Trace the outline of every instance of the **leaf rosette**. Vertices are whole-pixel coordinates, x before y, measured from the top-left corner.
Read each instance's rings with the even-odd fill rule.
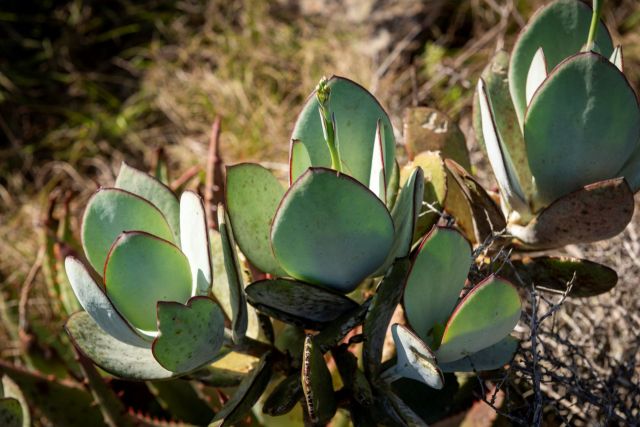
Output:
[[[210,296],[213,274],[208,230],[202,200],[195,192],[187,191],[178,198],[169,188],[154,178],[123,163],[114,187],[99,189],[88,202],[82,220],[82,244],[87,263],[79,257],[70,256],[65,259],[65,268],[74,292],[85,311],[72,315],[65,325],[77,348],[106,371],[121,377],[144,380],[167,378],[191,372],[209,363],[218,356],[224,338],[224,318],[222,310]]]
[[[510,56],[500,51],[487,67],[478,83],[474,107],[474,127],[494,171],[510,233],[522,247],[537,249],[552,248],[574,243],[589,242],[610,238],[623,230],[630,220],[634,209],[633,195],[640,187],[640,109],[636,95],[624,73],[621,46],[614,48],[610,34],[599,18],[600,8],[594,11],[582,2],[575,0],[557,0],[539,10],[521,32]]]
[[[392,126],[385,111],[371,94],[356,83],[339,76],[323,81],[307,100],[294,127],[290,149],[289,189],[285,189],[270,171],[256,164],[238,164],[227,169],[226,203],[231,224],[240,249],[255,267],[275,278],[289,278],[297,281],[302,292],[307,288],[315,296],[318,285],[329,292],[350,293],[366,278],[382,276],[395,259],[409,254],[423,195],[424,183],[422,170],[417,167],[408,172],[398,197],[397,166],[395,160],[395,143]],[[249,302],[264,309],[273,305],[267,292],[253,292],[248,288]],[[291,289],[291,282],[274,280],[270,285],[276,299],[285,292],[276,290],[284,285]]]

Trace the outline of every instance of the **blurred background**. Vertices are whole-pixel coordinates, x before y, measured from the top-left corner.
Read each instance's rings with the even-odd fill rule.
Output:
[[[87,197],[99,186],[112,183],[122,160],[142,169],[152,168],[158,148],[166,152],[173,180],[186,171],[202,174],[211,125],[217,114],[222,117],[221,149],[224,162],[259,161],[277,170],[285,171],[290,134],[299,107],[323,75],[345,75],[371,90],[390,113],[400,143],[404,107],[424,104],[445,111],[461,125],[480,176],[489,180],[470,125],[471,98],[479,74],[497,48],[511,49],[520,28],[543,1],[491,0],[300,0],[207,0],[84,0],[1,1],[0,8],[0,359],[26,366],[26,351],[48,352],[51,342],[31,339],[35,329],[45,330],[53,343],[62,331],[62,321],[47,295],[43,262],[50,225],[64,216],[65,201],[75,230]],[[589,411],[611,410],[638,417],[640,368],[635,358],[640,348],[640,306],[637,287],[640,270],[640,230],[637,218],[622,236],[606,243],[567,248],[568,253],[606,263],[617,269],[621,281],[611,294],[586,300],[569,300],[555,315],[549,333],[555,340],[539,351],[562,358],[577,356],[560,386],[548,385],[544,392],[566,416],[588,420]],[[624,46],[625,68],[636,91],[640,86],[640,3],[636,0],[611,0],[606,2],[604,17],[616,43]],[[571,349],[562,342],[571,339]]]

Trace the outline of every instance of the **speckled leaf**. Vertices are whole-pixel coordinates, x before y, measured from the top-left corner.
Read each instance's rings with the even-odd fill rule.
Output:
[[[376,293],[367,312],[363,326],[364,341],[363,346],[363,363],[365,372],[369,378],[376,378],[378,373],[382,359],[383,347],[387,330],[393,314],[396,309],[401,297],[411,264],[409,258],[405,258],[397,260],[378,286]]]
[[[417,241],[422,236],[441,218],[437,211],[443,211],[448,191],[447,174],[441,152],[437,151],[426,151],[420,153],[407,165],[402,169],[401,176],[401,183],[405,183],[407,179],[407,171],[418,166],[423,170],[424,180],[423,203],[420,204],[420,212],[413,236],[413,241]]]
[[[270,242],[270,227],[278,205],[285,192],[283,187],[268,169],[256,164],[243,163],[227,168],[226,187],[226,205],[235,238],[240,248],[250,262],[262,271],[277,275],[283,275],[284,272],[274,257]]]
[[[7,427],[23,427],[23,418],[21,405],[19,401],[13,398],[0,398],[0,425]]]
[[[527,153],[532,174],[535,179],[539,201],[547,205],[560,197],[585,185],[611,178],[622,168],[637,146],[640,135],[640,109],[637,98],[626,77],[606,58],[592,52],[585,52],[571,57],[555,68],[533,98],[526,115],[524,129]],[[603,156],[603,149],[608,155]]]
[[[544,51],[548,69],[552,69],[566,58],[579,52],[586,42],[592,17],[592,9],[584,3],[576,0],[559,0],[553,2],[537,11],[528,24],[521,32],[514,46],[510,64],[508,77],[510,89],[519,121],[523,124],[526,108],[526,77],[535,52],[541,47]],[[595,41],[604,56],[609,57],[613,51],[613,47],[610,35],[604,24],[600,22]]]
[[[534,190],[522,133],[514,107],[509,88],[508,78],[509,54],[502,50],[497,52],[491,61],[484,69],[481,76],[485,83],[485,89],[490,99],[493,112],[493,116],[500,140],[508,152],[522,190],[527,200],[531,198]],[[475,91],[473,105],[473,124],[477,141],[486,154],[486,149],[484,140],[478,93]]]
[[[300,375],[296,372],[283,379],[274,389],[264,403],[262,410],[266,414],[273,416],[279,416],[287,413],[293,409],[303,396],[302,385]]]
[[[442,389],[444,381],[443,374],[438,366],[435,355],[432,351],[423,341],[404,326],[399,324],[394,324],[391,329],[394,342],[396,347],[397,359],[395,367],[391,368],[403,377],[421,381],[435,389]],[[385,377],[385,372],[383,372],[381,377]]]
[[[443,333],[441,342],[436,354],[440,364],[454,361],[484,349],[500,341],[509,335],[520,319],[521,307],[521,300],[515,287],[503,279],[494,276],[490,276],[467,293],[450,316]]]
[[[445,324],[455,306],[466,280],[472,261],[471,247],[468,241],[456,230],[442,227],[434,227],[421,243],[409,274],[403,296],[403,305],[407,320],[419,337],[431,346],[436,347],[438,343],[437,338],[436,328]]]
[[[587,243],[610,238],[622,232],[631,219],[634,211],[634,203],[633,194],[623,177],[591,184],[558,199],[539,213],[536,218],[525,227],[515,225],[509,226],[509,232],[527,247],[534,248],[550,248],[579,243]]]
[[[180,227],[180,209],[178,199],[171,189],[157,179],[148,174],[134,168],[123,162],[115,182],[114,187],[127,191],[147,200],[159,209],[166,219],[172,229],[175,242],[179,244],[181,232]]]
[[[297,279],[326,286],[345,293],[353,290],[361,281],[380,267],[385,260],[393,242],[394,228],[392,219],[384,204],[364,186],[350,177],[325,168],[309,168],[287,191],[274,218],[271,234],[272,245],[276,258],[289,275]]]
[[[467,169],[471,167],[468,150],[466,146],[465,136],[457,125],[445,114],[437,110],[425,106],[405,109],[403,122],[405,143],[410,159],[425,151],[441,151],[444,157],[452,159]]]
[[[572,287],[569,295],[573,297],[589,297],[608,292],[616,285],[618,278],[616,271],[606,266],[588,260],[568,257],[561,257],[541,256],[532,258],[514,259],[511,263],[522,281],[527,285],[532,284],[541,289],[561,293],[566,291],[568,283],[572,281]],[[506,264],[500,274],[510,278],[514,276],[512,280],[516,284],[514,271]]]
[[[236,250],[236,246],[233,233],[228,226],[229,220],[227,214],[222,206],[218,206],[218,215],[219,231],[222,244],[222,249],[224,260],[224,265],[228,283],[228,293],[232,316],[231,315],[233,338],[234,342],[238,342],[245,336],[248,325],[248,314],[242,271]]]
[[[520,342],[514,337],[508,336],[492,346],[491,346],[463,358],[447,363],[439,363],[440,369],[444,372],[476,372],[498,369],[511,362]]]
[[[454,178],[454,181],[462,192],[468,203],[471,208],[474,226],[474,232],[476,236],[476,241],[482,242],[494,232],[498,232],[506,229],[506,220],[502,212],[495,202],[478,182],[465,170],[461,166],[450,160],[445,160],[445,164],[448,170]]]
[[[187,258],[190,265],[192,280],[192,286],[191,295],[208,296],[212,286],[212,279],[213,273],[208,229],[204,205],[201,197],[194,192],[190,191],[186,191],[181,196],[180,203],[181,250]]]
[[[290,323],[312,329],[321,329],[323,325],[336,319],[341,315],[357,307],[357,303],[340,293],[335,292],[323,287],[289,279],[275,279],[271,280],[262,280],[251,284],[245,288],[248,300],[256,309],[285,322]]]
[[[312,337],[308,335],[305,340],[303,356],[303,365],[301,379],[305,404],[310,420],[315,424],[325,425],[334,415],[337,409],[337,405],[332,384],[331,374],[327,366],[322,353],[318,347],[314,342]]]
[[[191,295],[192,280],[189,262],[179,248],[167,241],[143,232],[123,232],[114,243],[107,259],[104,272],[106,294],[116,308],[131,325],[151,335],[156,331],[156,305],[158,301],[167,301],[186,302]]]
[[[192,371],[216,359],[224,339],[224,316],[219,306],[208,297],[197,296],[192,298],[184,305],[179,303],[160,301],[157,308],[158,325],[159,335],[155,338],[152,348],[155,359],[168,370],[178,373],[184,373]]]
[[[344,171],[365,185],[369,185],[376,121],[381,120],[383,126],[385,170],[393,170],[395,143],[392,125],[385,111],[374,97],[360,85],[343,77],[332,76],[327,83],[331,91],[328,104],[329,113],[335,115],[339,140],[339,148]],[[329,167],[331,163],[318,112],[319,104],[314,91],[308,99],[297,119],[292,137],[304,143],[311,166]],[[305,155],[299,162],[296,150],[291,153],[292,172],[304,172],[305,168],[297,162],[306,163]],[[301,175],[292,175],[293,182]]]
[[[91,265],[97,272],[102,273],[110,248],[118,236],[124,231],[143,231],[169,241],[174,241],[173,233],[167,221],[159,209],[146,200],[138,196],[120,189],[106,188],[97,191],[88,202],[82,221],[82,244],[86,255]]]
[[[150,343],[148,348],[136,347],[120,341],[103,331],[86,312],[79,312],[71,316],[65,324],[65,329],[70,336],[74,344],[83,354],[108,373],[121,378],[133,380],[153,380],[170,378],[175,375],[161,366],[153,357]]]
[[[238,387],[231,398],[226,402],[224,406],[216,415],[211,423],[216,426],[230,426],[234,425],[242,419],[251,409],[266,388],[271,378],[271,364],[270,353],[266,353],[262,357],[257,365]]]
[[[0,372],[13,380],[20,388],[28,405],[32,412],[32,419],[40,421],[45,425],[73,427],[99,426],[104,425],[103,417],[99,407],[95,404],[93,396],[79,384],[70,381],[58,380],[16,367],[5,361],[0,361]]]
[[[82,262],[73,256],[70,256],[65,259],[65,270],[73,290],[81,305],[100,327],[109,334],[119,340],[131,345],[139,347],[147,347],[151,344],[144,340],[135,330],[120,314],[106,295],[103,288],[94,281],[89,272]]]

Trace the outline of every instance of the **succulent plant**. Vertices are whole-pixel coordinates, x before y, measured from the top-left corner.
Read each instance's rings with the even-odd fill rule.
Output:
[[[557,0],[539,10],[521,32],[510,56],[500,51],[484,72],[477,85],[474,118],[476,132],[488,156],[499,187],[503,210],[506,214],[509,232],[523,246],[531,248],[547,248],[608,238],[622,231],[631,218],[633,210],[633,195],[640,187],[640,108],[635,94],[623,72],[622,48],[614,48],[607,28],[600,20],[602,1],[595,1],[593,10],[579,0]]]
[[[403,306],[408,323],[420,338],[434,351],[440,367],[445,371],[462,371],[461,367],[475,365],[478,370],[494,369],[508,363],[515,350],[515,341],[508,336],[520,319],[521,303],[517,290],[508,280],[495,276],[490,276],[472,287],[460,298],[469,270],[473,261],[469,242],[456,230],[444,227],[435,227],[424,238],[420,244],[407,279],[403,297]],[[485,358],[490,352],[495,358],[490,365]],[[511,347],[511,352],[503,350]]]
[[[212,273],[209,237],[203,204],[199,196],[191,191],[184,192],[179,200],[170,189],[149,175],[123,164],[113,188],[101,188],[88,201],[82,221],[81,239],[88,266],[80,257],[70,256],[65,259],[66,272],[76,296],[86,312],[75,313],[67,322],[66,328],[78,348],[103,369],[121,377],[144,379],[166,378],[189,372],[209,363],[216,356],[223,342],[224,320],[221,308],[209,296],[212,280]]]
[[[290,186],[286,191],[270,171],[256,164],[238,164],[227,169],[226,203],[231,224],[240,249],[254,266],[274,277],[287,277],[341,293],[352,292],[366,277],[382,275],[395,259],[407,255],[410,250],[417,217],[422,203],[423,181],[421,168],[413,168],[396,200],[398,181],[391,178],[397,168],[394,156],[395,142],[388,116],[372,95],[355,83],[339,76],[322,81],[303,107],[293,131],[290,153]],[[249,299],[259,304],[249,289]]]

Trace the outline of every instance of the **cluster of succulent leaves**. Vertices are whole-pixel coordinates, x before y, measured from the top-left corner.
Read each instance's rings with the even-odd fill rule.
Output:
[[[633,195],[640,187],[640,109],[636,95],[624,73],[622,46],[614,47],[609,31],[600,18],[602,2],[596,0],[594,10],[579,0],[556,0],[538,11],[520,34],[510,55],[503,51],[498,52],[484,71],[478,83],[474,106],[474,127],[493,169],[498,185],[509,232],[522,247],[537,249],[557,247],[575,243],[591,242],[611,237],[621,232],[630,220],[634,209]]]
[[[267,168],[247,162],[226,168],[225,200],[218,208],[218,224],[207,224],[207,208],[196,191],[185,191],[179,197],[167,185],[166,173],[160,169],[155,177],[123,164],[113,187],[99,189],[86,204],[79,241],[71,233],[68,214],[46,234],[45,273],[52,296],[70,317],[55,349],[73,378],[84,377],[99,405],[77,384],[56,380],[1,363],[0,420],[11,426],[28,425],[32,411],[68,426],[102,418],[110,425],[162,425],[128,412],[93,365],[114,377],[145,382],[159,403],[179,419],[196,424],[233,425],[249,420],[264,425],[321,425],[347,415],[354,425],[424,425],[450,414],[463,391],[461,374],[498,369],[511,361],[519,343],[511,334],[521,315],[521,299],[513,283],[530,284],[562,292],[571,281],[573,297],[602,293],[617,283],[615,271],[585,260],[562,257],[515,255],[507,264],[486,267],[484,255],[492,256],[490,242],[516,250],[553,247],[611,237],[629,222],[638,175],[634,165],[640,127],[638,104],[622,72],[622,51],[614,48],[599,15],[577,0],[559,0],[540,10],[523,30],[510,58],[500,51],[479,80],[473,120],[500,186],[500,204],[473,176],[463,133],[445,114],[423,107],[408,109],[404,118],[404,165],[399,164],[393,127],[384,109],[368,91],[346,78],[323,79],[304,105],[296,121],[291,139],[287,187]],[[594,169],[602,140],[612,157]],[[77,410],[62,414],[63,400],[76,401]],[[592,16],[600,29],[589,32]],[[43,388],[50,397],[39,403]],[[475,243],[486,250],[472,251]]]

